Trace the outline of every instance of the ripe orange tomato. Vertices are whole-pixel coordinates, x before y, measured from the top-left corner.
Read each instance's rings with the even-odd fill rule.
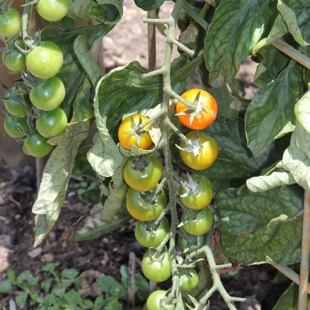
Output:
[[[201,130],[206,128],[211,125],[214,121],[217,115],[218,111],[218,106],[216,101],[214,97],[209,93],[201,89],[197,88],[193,88],[184,92],[181,97],[190,102],[194,104],[196,97],[197,99],[197,105],[200,118],[194,117],[191,121],[191,114],[178,115],[178,118],[183,125],[191,129],[196,130]],[[176,107],[176,113],[178,114],[182,112],[186,112],[188,109],[186,105],[179,101],[178,100]],[[197,98],[199,93],[199,99]],[[203,108],[204,110],[200,109]]]
[[[152,140],[150,134],[149,136],[148,130],[150,125],[145,126],[142,130],[146,132],[147,133],[140,133],[142,134],[136,133],[140,136],[140,140],[138,144],[137,138],[135,134],[129,134],[125,133],[128,132],[133,129],[132,121],[134,122],[135,126],[138,126],[141,122],[141,124],[147,121],[149,117],[139,114],[135,114],[129,116],[123,120],[119,128],[118,132],[118,136],[119,140],[123,147],[129,150],[131,149],[131,145],[135,145],[141,149],[146,149],[152,144]]]

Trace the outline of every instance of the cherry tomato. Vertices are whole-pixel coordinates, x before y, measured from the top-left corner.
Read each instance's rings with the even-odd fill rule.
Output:
[[[145,192],[140,192],[136,191],[131,188],[128,188],[126,199],[126,205],[127,209],[131,216],[139,221],[151,221],[157,218],[162,212],[166,206],[167,201],[165,192],[162,189],[153,201],[147,201],[152,199],[155,192],[156,188],[152,189],[151,191]]]
[[[189,291],[195,288],[197,285],[199,281],[199,278],[197,273],[195,269],[192,268],[192,269],[185,271],[185,272],[181,277],[181,284],[180,289],[184,291]]]
[[[47,138],[45,138],[38,133],[33,133],[35,134],[30,135],[25,139],[23,148],[25,149],[25,152],[34,157],[40,158],[45,156],[49,153],[50,153],[53,148],[53,146],[47,143]]]
[[[164,310],[162,309],[170,310],[174,310],[175,308],[175,306],[170,304],[169,305],[165,305],[165,309],[164,307],[162,301],[166,296],[167,291],[163,290],[157,290],[152,293],[149,296],[146,303],[147,309],[148,310]]]
[[[12,117],[6,116],[4,120],[4,128],[7,134],[13,138],[22,138],[29,134],[29,127],[25,118],[23,117]]]
[[[54,76],[58,73],[62,66],[63,62],[63,56],[62,52],[59,47],[59,46],[52,42],[46,41],[42,43],[33,50],[26,56],[26,65],[29,72],[36,77],[42,79],[47,79]]]
[[[218,107],[217,103],[215,99],[212,95],[205,91],[197,88],[193,88],[188,90],[183,93],[181,97],[193,104],[197,99],[197,105],[200,110],[196,112],[199,112],[200,118],[194,117],[191,122],[191,114],[178,115],[178,118],[183,125],[191,129],[196,130],[201,130],[206,128],[211,125],[214,121],[217,115],[218,111]],[[176,113],[178,114],[182,112],[186,112],[188,109],[185,104],[178,100],[176,107]],[[201,110],[202,107],[205,111]]]
[[[149,251],[147,251],[144,255],[142,261],[142,270],[145,277],[150,280],[156,282],[162,282],[168,280],[172,274],[171,267],[170,255],[169,255],[168,251],[165,251],[160,258],[156,259],[154,257],[150,257]]]
[[[123,147],[129,150],[131,149],[131,145],[135,145],[141,149],[148,149],[152,143],[152,141],[151,137],[148,132],[149,128],[150,125],[145,126],[141,131],[145,131],[147,133],[140,133],[142,134],[137,133],[140,137],[140,141],[138,144],[137,137],[133,134],[129,134],[125,133],[128,132],[133,129],[133,125],[132,122],[134,122],[135,126],[137,126],[147,121],[149,117],[139,114],[135,114],[129,116],[123,120],[118,130],[118,138],[120,142]]]
[[[196,156],[192,151],[192,147],[189,147],[183,140],[179,146],[184,150],[180,150],[180,155],[184,163],[189,167],[195,170],[203,170],[209,167],[213,164],[216,159],[218,155],[219,147],[215,139],[204,134],[196,131],[192,131],[186,135],[187,139],[193,141],[198,140],[196,141],[200,143],[194,143],[195,145],[193,147],[197,154]]]
[[[208,207],[206,207],[206,208],[202,210],[197,214],[196,219],[190,220],[189,220],[187,215],[185,214],[187,213],[182,213],[181,217],[181,221],[186,223],[182,226],[185,231],[190,234],[195,235],[203,235],[207,233],[210,229],[212,225],[213,220],[213,216],[212,213]]]
[[[16,48],[16,49],[13,50],[6,56],[5,61],[4,63],[7,68],[14,73],[21,73],[21,72],[26,70],[26,55]],[[16,43],[19,47],[24,48],[25,48],[24,42],[21,40],[17,40]]]
[[[30,99],[33,105],[39,109],[45,111],[50,111],[55,109],[61,104],[65,97],[66,91],[63,82],[57,77],[55,76],[41,82],[30,90]]]
[[[148,191],[155,187],[160,179],[162,174],[162,165],[160,160],[154,156],[149,157],[142,166],[142,171],[138,170],[136,166],[141,159],[133,158],[127,161],[123,169],[123,176],[128,186],[138,191]]]
[[[55,137],[63,133],[66,127],[68,122],[67,117],[65,113],[62,109],[58,108],[55,109],[51,111],[47,112],[46,112],[39,117],[36,121],[36,127],[38,131],[43,137],[50,138]]]
[[[70,1],[68,0],[39,0],[37,7],[38,14],[44,19],[48,21],[53,22],[57,21],[63,18],[68,12],[70,5]]]
[[[15,9],[10,7],[9,9],[5,11],[1,16],[0,14],[0,35],[6,37],[12,37],[18,34],[21,29],[21,16],[18,10]]]
[[[142,245],[149,248],[150,247],[158,247],[165,238],[167,235],[169,231],[169,225],[168,220],[164,217],[159,224],[159,225],[152,230],[149,229],[150,222],[145,222],[139,221],[136,223],[135,230],[135,236],[138,242]]]
[[[206,240],[206,236],[204,235],[191,236],[192,240],[193,239],[195,240],[193,242],[189,242],[184,238],[180,235],[179,234],[178,241],[178,245],[180,249],[183,253],[188,254],[192,253],[198,250],[203,246],[205,245]]]
[[[190,209],[199,210],[204,208],[209,205],[211,201],[213,196],[213,192],[212,185],[208,178],[202,175],[196,174],[191,175],[193,176],[187,176],[184,181],[180,187],[179,191],[180,199],[184,206]]]
[[[26,87],[19,87],[13,86],[15,87],[11,88],[10,92],[12,92],[11,98],[7,100],[4,100],[4,105],[8,113],[9,113],[15,116],[24,116],[28,114],[31,110],[32,108],[32,104],[31,102],[28,94],[22,92],[28,91]],[[7,93],[6,97],[9,97],[9,93]]]

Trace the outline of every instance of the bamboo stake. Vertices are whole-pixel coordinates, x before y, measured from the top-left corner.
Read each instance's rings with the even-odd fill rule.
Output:
[[[304,198],[304,212],[303,219],[302,242],[301,256],[300,269],[300,282],[299,287],[298,306],[298,310],[306,310],[307,306],[307,291],[309,271],[309,264],[310,242],[310,196],[309,192],[305,191]]]
[[[148,65],[149,71],[152,71],[156,69],[156,25],[154,24],[150,24],[149,22],[148,27]],[[156,17],[156,10],[152,10],[147,12],[147,17],[153,19],[157,18]]]

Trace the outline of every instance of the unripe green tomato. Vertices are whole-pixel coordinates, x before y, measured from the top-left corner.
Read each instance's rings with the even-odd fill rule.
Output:
[[[47,143],[47,138],[45,138],[38,133],[34,133],[34,134],[27,136],[27,137],[24,142],[25,153],[27,153],[32,156],[38,158],[43,157],[50,153],[52,151],[53,147],[53,146]]]
[[[199,279],[198,275],[195,269],[190,269],[187,273],[182,276],[182,282],[180,287],[182,291],[189,291],[193,289],[198,285]]]
[[[45,111],[50,111],[55,109],[61,104],[65,97],[66,91],[63,82],[57,77],[55,76],[41,82],[30,90],[30,99],[33,105],[39,109]]]
[[[67,117],[65,113],[62,109],[58,108],[55,109],[51,111],[47,112],[46,112],[39,117],[36,121],[36,127],[39,133],[44,137],[48,138],[52,138],[57,136],[63,133],[65,129],[68,122]]]
[[[58,45],[54,43],[49,41],[44,41],[46,42],[41,42],[41,44],[31,51],[26,57],[26,65],[29,72],[36,77],[40,79],[46,79],[50,78],[54,76],[58,73],[62,66],[63,62],[63,55],[61,50]]]
[[[5,59],[5,65],[8,69],[14,73],[21,73],[21,72],[26,70],[26,55],[16,48],[17,49],[15,49],[9,53]],[[17,45],[22,48],[25,48],[24,42],[21,40],[17,40]]]
[[[166,295],[166,291],[162,290],[157,290],[152,293],[149,296],[146,303],[147,309],[148,310],[163,310],[162,299],[164,299],[165,295]],[[166,310],[173,310],[175,309],[175,305],[166,305]]]
[[[20,94],[16,96],[15,95],[13,99],[4,100],[4,105],[8,113],[19,117],[27,115],[31,110],[32,108],[32,104],[30,100],[29,95],[25,93],[26,94]],[[19,87],[20,91],[27,90],[27,88],[23,87]],[[14,87],[10,90],[15,91],[16,87]]]
[[[18,138],[22,138],[29,134],[29,127],[25,118],[23,117],[12,117],[6,116],[4,120],[4,128],[7,134],[13,138],[18,139]]]
[[[21,16],[19,12],[19,11],[14,8],[11,7],[1,15],[0,16],[0,35],[6,37],[12,37],[18,34],[21,29],[22,22],[21,20]]]
[[[53,22],[57,21],[63,18],[68,12],[70,5],[70,1],[68,0],[39,0],[37,7],[38,14],[44,19],[48,21]]]

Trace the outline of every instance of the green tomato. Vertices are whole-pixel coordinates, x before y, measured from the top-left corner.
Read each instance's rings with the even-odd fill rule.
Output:
[[[189,269],[191,270],[187,270],[181,277],[181,284],[180,289],[183,291],[189,291],[193,289],[198,285],[199,279],[198,275],[195,269]]]
[[[6,116],[4,120],[4,128],[7,134],[13,138],[17,138],[16,139],[25,137],[28,133],[29,135],[29,127],[27,122],[25,118],[23,117],[12,117]]]
[[[169,255],[168,251],[165,251],[160,258],[156,259],[154,257],[150,257],[149,252],[148,250],[144,255],[142,261],[142,270],[145,277],[150,280],[156,282],[162,282],[168,280],[171,276],[172,272],[171,267],[170,255]]]
[[[128,186],[137,191],[145,192],[150,190],[156,186],[161,177],[162,173],[162,165],[160,160],[156,156],[151,156],[146,162],[146,167],[142,168],[142,171],[135,169],[135,162],[138,159],[133,158],[127,161],[124,167],[123,172],[123,176]]]
[[[4,100],[4,105],[8,113],[18,117],[27,115],[31,110],[32,108],[32,104],[30,100],[29,95],[26,93],[19,93],[19,89],[21,92],[29,90],[25,87],[19,87],[17,88],[16,86],[10,90],[13,94],[11,98],[12,99]],[[7,93],[6,97],[9,97],[9,93]]]
[[[128,188],[126,199],[126,206],[128,211],[132,217],[140,221],[151,221],[157,218],[162,212],[166,206],[167,201],[165,192],[162,189],[153,201],[148,201],[151,196],[152,199],[157,188],[153,188],[150,192],[140,192],[136,191],[131,188]]]
[[[38,133],[33,133],[35,134],[30,135],[25,139],[23,149],[24,147],[25,152],[34,157],[40,158],[45,156],[51,152],[53,148],[53,146],[47,143],[47,138],[45,138]]]
[[[190,209],[197,210],[202,209],[209,205],[211,201],[213,196],[213,192],[212,185],[208,178],[202,175],[197,174],[193,174],[192,176],[188,175],[180,187],[179,191],[180,199],[184,206]]]
[[[58,73],[61,68],[63,64],[63,55],[61,50],[58,45],[52,42],[46,41],[45,42],[41,42],[41,44],[29,53],[26,57],[26,65],[29,72],[36,77],[40,79],[46,79],[50,78],[54,76]]]
[[[19,12],[19,11],[14,8],[9,8],[9,9],[5,11],[1,16],[0,14],[0,35],[6,37],[12,37],[18,34],[21,29],[22,22],[21,20],[21,16]]]
[[[57,77],[55,76],[41,82],[30,90],[30,99],[33,105],[39,109],[45,111],[50,111],[55,109],[61,104],[65,97],[66,91],[63,82]]]
[[[185,231],[190,234],[195,235],[203,235],[207,233],[210,229],[212,225],[213,220],[213,216],[212,213],[208,207],[206,207],[198,213],[195,219],[191,220],[189,220],[187,215],[185,214],[187,213],[182,213],[181,217],[181,221],[186,223],[182,226]]]
[[[16,48],[16,49],[13,50],[6,56],[5,61],[4,63],[7,68],[14,73],[21,73],[21,72],[26,70],[26,55]],[[25,48],[24,42],[21,40],[17,40],[16,43],[19,47],[24,48]]]
[[[149,228],[149,224],[151,223],[139,221],[136,223],[135,230],[135,236],[138,242],[142,245],[149,248],[150,247],[158,247],[165,238],[167,235],[169,231],[169,225],[168,220],[164,217],[161,221],[157,227],[156,226],[152,232]]]
[[[178,241],[178,245],[180,249],[183,253],[188,254],[192,253],[198,250],[203,246],[205,245],[206,239],[206,235],[204,235],[190,236],[192,237],[190,238],[195,240],[193,242],[189,242],[184,238],[180,235],[179,234]]]
[[[175,308],[175,306],[170,304],[168,305],[163,305],[163,303],[162,301],[166,296],[167,291],[161,290],[157,290],[150,294],[146,302],[147,310],[174,310]]]
[[[68,12],[70,5],[70,1],[68,0],[39,0],[37,7],[38,14],[44,19],[48,21],[53,22],[57,21],[63,18]]]
[[[67,117],[65,113],[62,109],[58,108],[55,109],[51,111],[47,112],[46,112],[39,117],[36,121],[36,127],[38,132],[44,137],[48,138],[52,138],[57,136],[63,133],[66,127],[68,122]]]

